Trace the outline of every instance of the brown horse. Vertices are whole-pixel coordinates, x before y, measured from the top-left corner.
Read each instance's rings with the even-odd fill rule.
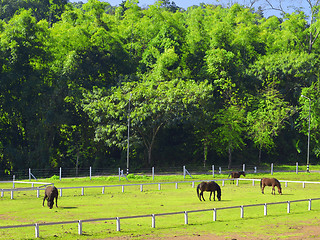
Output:
[[[214,194],[214,202],[215,200],[215,191],[217,191],[217,197],[220,202],[221,198],[221,189],[219,185],[216,182],[212,181],[210,182],[201,182],[197,187],[197,193],[198,197],[202,202],[201,197],[205,201],[204,197],[203,196],[203,192],[206,191],[210,191],[210,195],[209,199],[211,202],[212,191]],[[201,191],[199,194],[199,190]]]
[[[244,171],[240,171],[238,172],[231,172],[228,177],[229,179],[230,175],[232,179],[233,177],[233,185],[234,183],[234,178],[239,178],[242,174],[245,178],[245,172]],[[231,180],[230,183],[231,185]]]
[[[262,188],[262,192],[264,195],[264,190],[265,186],[272,186],[272,194],[276,195],[275,194],[275,186],[277,186],[279,194],[282,194],[282,190],[280,182],[277,179],[273,178],[262,178],[260,184],[261,190]]]
[[[44,205],[45,199],[47,199],[47,204],[50,209],[52,209],[52,208],[54,204],[54,199],[56,199],[56,207],[59,207],[57,206],[58,194],[58,189],[56,187],[52,186],[47,186],[49,187],[46,187],[45,191],[45,195],[43,199],[43,207]]]

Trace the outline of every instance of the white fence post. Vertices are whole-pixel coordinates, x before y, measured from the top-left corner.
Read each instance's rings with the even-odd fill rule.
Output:
[[[61,182],[62,174],[62,168],[60,166],[59,171],[59,179]]]
[[[140,191],[143,192],[143,184],[141,184],[140,187]]]
[[[308,209],[310,212],[311,208],[311,201],[313,200],[309,199]]]
[[[155,214],[152,214],[152,228],[155,228]]]
[[[37,190],[37,198],[39,198],[39,192],[40,192],[38,188]]]
[[[219,174],[223,173],[222,172],[221,167],[219,167]]]
[[[82,187],[81,190],[81,194],[83,197],[84,193],[84,187]]]
[[[304,189],[305,187],[305,183],[304,181],[302,185],[303,187]]]
[[[39,231],[39,227],[38,223],[35,223],[35,237],[38,238],[39,238],[39,234],[40,236]]]
[[[78,222],[78,234],[81,235],[82,235],[82,222],[80,219]]]
[[[91,181],[92,173],[92,167],[90,165],[89,172],[90,179]]]
[[[244,206],[242,206],[244,205],[240,206],[240,218],[244,218]]]
[[[152,167],[152,178],[154,181],[154,173],[155,175],[154,167]]]
[[[29,177],[29,181],[31,181],[31,168],[29,168],[29,174],[28,172]]]
[[[236,182],[236,186],[239,186],[239,180],[237,178]]]
[[[186,226],[188,223],[188,212],[186,210],[184,213],[185,221]]]
[[[296,162],[296,174],[298,174],[298,162]]]
[[[186,174],[186,169],[184,165],[183,168],[183,174],[185,180]]]
[[[158,190],[161,190],[161,184],[159,182],[158,186]]]
[[[243,164],[243,171],[245,171],[245,164]]]
[[[62,197],[62,187],[60,190],[60,197]]]
[[[271,163],[271,175],[273,175],[273,163]]]
[[[120,219],[118,216],[116,219],[117,231],[120,231],[121,230],[120,225]]]
[[[178,183],[176,181],[175,187],[176,185],[176,189],[178,189]]]
[[[213,221],[216,221],[217,220],[216,216],[217,218],[217,210],[215,207],[213,210]]]
[[[102,187],[102,194],[106,193],[105,192],[105,187]]]
[[[252,181],[252,186],[255,186],[255,180]]]
[[[254,173],[257,173],[257,167],[255,165],[254,169]]]
[[[118,168],[119,182],[121,179],[121,170],[122,169]]]
[[[290,201],[287,201],[287,213],[290,213]]]
[[[11,199],[15,198],[14,197],[13,191],[11,191]]]
[[[124,185],[122,185],[122,192],[124,192]]]
[[[214,165],[212,165],[212,171],[213,179],[215,174],[214,171]]]
[[[264,215],[267,216],[267,203],[265,203],[264,206]]]
[[[15,188],[15,181],[14,183],[15,179],[15,175],[13,175],[13,188]]]

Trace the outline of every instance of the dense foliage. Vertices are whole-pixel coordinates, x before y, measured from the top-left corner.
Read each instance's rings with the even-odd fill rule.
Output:
[[[193,6],[185,10],[168,1],[160,1],[145,8],[140,8],[134,0],[123,1],[118,7],[96,0],[90,0],[85,4],[80,2],[72,4],[66,0],[0,0],[0,164],[1,174],[20,169],[32,168],[81,167],[125,167],[128,146],[131,165],[135,169],[148,166],[178,166],[189,164],[203,165],[220,164],[228,165],[270,162],[286,163],[297,162],[306,163],[309,110],[310,106],[310,163],[316,163],[320,154],[320,101],[319,62],[320,46],[318,38],[320,17],[317,10],[312,12],[312,22],[302,11],[285,14],[282,19],[275,16],[266,18],[247,7],[236,4],[228,8],[212,5]]]

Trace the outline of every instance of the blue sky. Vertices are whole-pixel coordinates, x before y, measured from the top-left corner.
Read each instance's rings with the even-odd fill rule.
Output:
[[[248,5],[253,0],[236,0],[238,1],[232,0],[173,0],[176,4],[178,6],[186,9],[190,6],[195,5],[199,5],[200,3],[215,4],[221,4],[227,6],[228,3],[233,2],[237,2],[241,4]],[[310,11],[308,7],[307,0],[270,0],[271,3],[274,4],[274,7],[279,7],[279,2],[281,2],[283,9],[287,12],[292,12],[295,6],[297,8],[301,7],[304,12],[308,15]],[[279,16],[280,11],[267,10],[268,6],[266,3],[266,0],[259,0],[253,5],[256,9],[260,6],[262,6],[264,10],[265,18],[271,15],[275,15]],[[139,5],[143,7],[144,6],[155,4],[156,0],[139,0]],[[99,0],[110,3],[112,6],[116,6],[120,4],[123,0]],[[88,1],[86,0],[71,0],[71,2],[76,2],[81,1],[85,3]]]

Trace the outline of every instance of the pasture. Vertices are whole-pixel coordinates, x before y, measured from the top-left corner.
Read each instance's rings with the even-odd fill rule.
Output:
[[[282,182],[283,195],[271,195],[271,187],[265,187],[265,194],[262,194],[258,182],[252,187],[252,181],[240,181],[239,186],[226,182],[223,187],[221,181],[216,182],[221,186],[222,194],[222,201],[209,201],[209,192],[204,192],[205,201],[199,201],[196,192],[197,181],[193,189],[191,182],[179,183],[177,190],[174,184],[161,184],[161,190],[158,190],[158,185],[145,185],[141,193],[139,185],[127,187],[123,193],[120,187],[106,188],[103,195],[100,188],[88,188],[82,197],[80,189],[63,189],[63,196],[58,198],[58,208],[50,209],[42,206],[44,191],[40,191],[40,197],[36,198],[36,191],[16,192],[12,201],[9,193],[5,193],[0,199],[0,226],[50,222],[67,221],[142,215],[217,208],[233,206],[298,200],[320,197],[320,184],[306,184],[304,189],[301,183],[288,183],[287,188]],[[287,214],[287,204],[271,205],[268,209],[268,215],[264,217],[263,206],[245,208],[244,218],[240,218],[240,208],[217,211],[217,221],[213,221],[213,211],[189,213],[189,225],[184,225],[184,215],[157,216],[156,228],[151,228],[151,217],[121,220],[121,232],[116,231],[116,221],[100,221],[83,223],[83,235],[78,235],[77,223],[71,224],[47,226],[40,226],[40,238],[51,239],[99,239],[125,237],[140,239],[180,236],[187,236],[212,234],[227,236],[237,235],[242,236],[257,236],[261,235],[268,236],[296,236],[295,228],[300,224],[319,224],[320,201],[312,201],[312,211],[308,211],[308,202],[291,203],[291,212]],[[91,181],[87,178],[55,180],[54,178],[39,180],[45,182],[53,182],[56,187],[117,185],[122,184],[153,182],[147,176],[132,176],[128,181],[110,177],[106,178],[102,177],[94,178]],[[27,227],[23,228],[0,229],[0,239],[29,239],[35,236],[34,227]],[[320,181],[320,173],[276,173],[272,176],[282,180]],[[156,177],[155,182],[183,181],[183,176]],[[211,175],[198,175],[191,179],[187,177],[186,181],[213,180]],[[273,177],[268,174],[247,174],[245,178],[252,178]],[[11,188],[12,184],[2,184],[0,188]],[[214,179],[227,178],[227,175],[216,175]]]

